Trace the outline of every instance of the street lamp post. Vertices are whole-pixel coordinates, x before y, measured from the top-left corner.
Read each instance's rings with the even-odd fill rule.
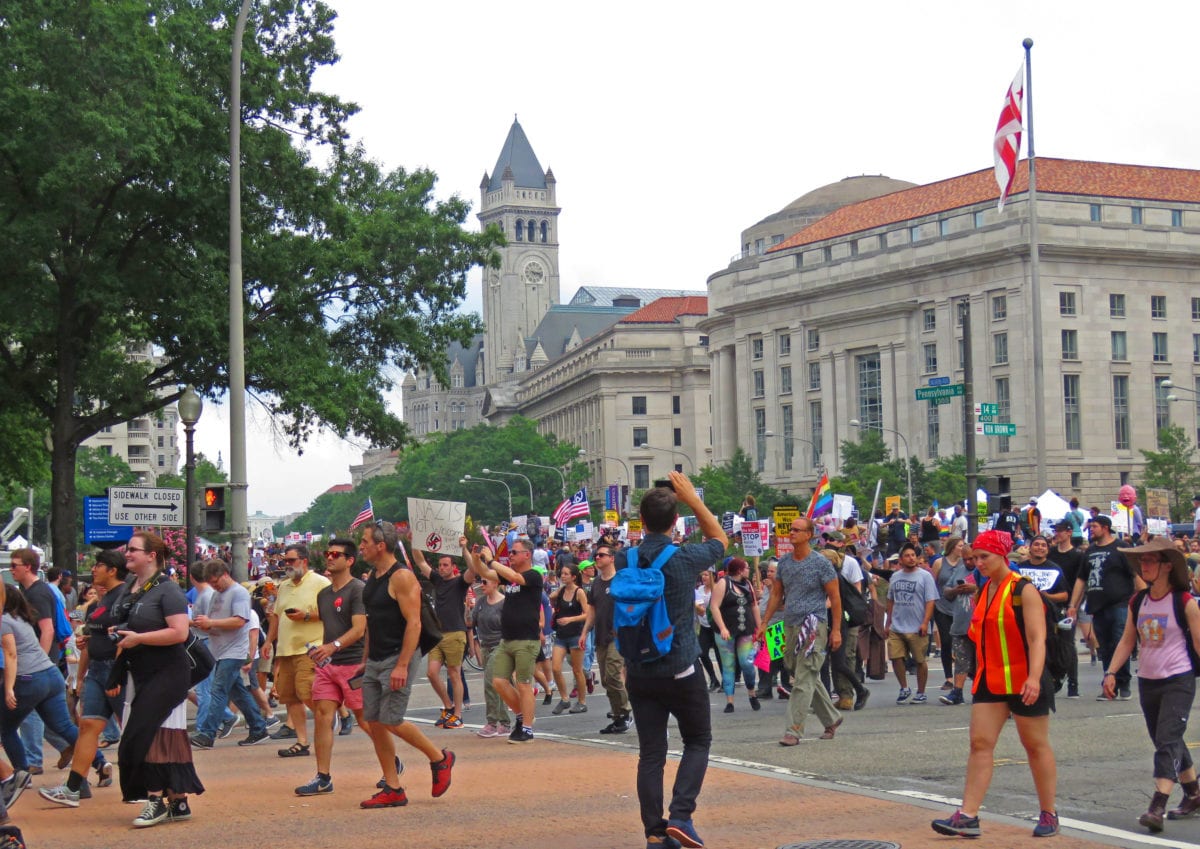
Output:
[[[871,427],[863,426],[860,421],[856,419],[850,419],[849,425],[856,428],[865,429],[877,429],[889,432],[894,434],[900,438],[904,446],[905,454],[905,458],[904,462],[907,482],[907,490],[908,512],[909,517],[913,518],[913,504],[910,460],[909,449],[906,437],[902,433],[897,430],[878,425]]]
[[[1171,379],[1165,379],[1158,385],[1164,389],[1169,389],[1173,391],[1164,398],[1169,402],[1175,402],[1187,400],[1179,397],[1174,393],[1179,392],[1186,393],[1192,397],[1194,416],[1200,419],[1200,397],[1195,390],[1175,384]],[[1200,425],[1196,426],[1197,444],[1200,444]]]
[[[692,469],[692,473],[695,474],[696,470],[695,464],[690,457],[684,452],[673,448],[669,449],[652,446],[646,443],[641,443],[638,447],[644,450],[650,450],[673,454],[678,454],[684,457],[688,462]]]
[[[555,467],[551,467],[528,462],[517,459],[513,459],[513,465],[518,466],[525,466],[550,470],[554,471],[560,477],[561,485],[561,495],[563,500],[566,501],[566,489],[567,489],[565,476],[561,470]]]
[[[814,455],[818,452],[815,443],[805,438],[777,434],[770,430],[766,430],[762,435],[767,438],[773,438],[777,437],[789,442],[802,442],[809,445],[812,449]],[[823,464],[818,464],[815,460],[813,465],[818,465],[819,470],[824,469]]]
[[[194,430],[203,410],[203,402],[192,386],[188,384],[177,402],[177,410],[185,429],[185,547],[184,566],[189,572],[194,558],[196,517],[195,512],[195,477]]]
[[[531,480],[526,476],[516,472],[508,472],[500,470],[493,470],[485,468],[481,471],[486,475],[494,474],[499,475],[508,475],[520,477],[527,483],[529,490],[530,512],[536,513],[536,509],[534,503],[534,494]]]
[[[633,481],[628,466],[624,460],[620,458],[601,454],[590,454],[582,448],[579,453],[580,457],[592,456],[601,459],[611,460],[619,463],[624,470],[630,493],[632,493],[633,485]],[[621,504],[622,512],[628,512],[627,505]]]
[[[506,518],[506,523],[511,521],[513,517],[512,498],[511,488],[506,482],[497,478],[490,478],[476,477],[469,474],[464,475],[463,481],[468,482],[481,482],[485,481],[499,484],[505,487],[507,493],[508,503],[508,515]]]

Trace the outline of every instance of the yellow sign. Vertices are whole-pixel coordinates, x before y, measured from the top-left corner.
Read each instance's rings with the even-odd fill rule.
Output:
[[[901,507],[901,496],[897,495],[895,496],[889,496],[885,497],[885,513],[889,514],[894,510],[899,510]]]
[[[632,541],[637,541],[641,540],[643,533],[643,525],[641,519],[635,520],[630,519],[628,523],[628,539]]]
[[[789,530],[792,521],[801,515],[799,508],[791,506],[779,506],[774,508],[773,515],[776,536],[782,539],[788,539]]]
[[[617,511],[609,510],[604,511],[604,524],[611,526],[619,525],[619,515]]]

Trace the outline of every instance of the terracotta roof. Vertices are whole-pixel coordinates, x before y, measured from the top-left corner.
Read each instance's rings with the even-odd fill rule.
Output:
[[[662,297],[627,315],[620,320],[620,324],[637,323],[676,323],[679,317],[685,315],[708,316],[708,296],[683,296],[681,297]]]
[[[838,209],[769,249],[771,253],[990,201],[997,201],[999,192],[991,168],[862,201]],[[1038,158],[1038,190],[1048,194],[1093,196],[1171,202],[1200,203],[1200,171],[1148,166]],[[1022,159],[1010,197],[1028,190],[1028,169]]]
[[[355,489],[352,484],[337,484],[339,485],[334,485],[327,489],[324,494],[335,494],[340,493],[351,492]]]

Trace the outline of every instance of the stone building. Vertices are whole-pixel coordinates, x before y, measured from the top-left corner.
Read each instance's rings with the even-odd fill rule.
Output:
[[[999,421],[1017,425],[1015,437],[978,437],[978,454],[1015,499],[1035,494],[1038,474],[1035,432],[1043,429],[1046,482],[1065,496],[1076,495],[1086,503],[1108,503],[1122,483],[1139,479],[1144,464],[1139,449],[1154,449],[1158,429],[1173,420],[1196,436],[1200,379],[1200,171],[1051,159],[1037,160],[1044,420],[1035,418],[1033,322],[1027,172],[1024,162],[1004,212],[996,211],[997,189],[990,169],[845,204],[760,253],[750,249],[708,279],[710,316],[697,328],[708,335],[714,403],[714,461],[725,461],[739,444],[750,450],[767,483],[784,489],[814,486],[821,468],[839,472],[839,444],[858,435],[850,420],[881,429],[895,457],[910,453],[923,461],[964,451],[962,399],[939,406],[914,400],[914,390],[939,376],[962,383],[964,346],[958,304],[969,304],[975,400],[999,405]],[[1171,393],[1186,403],[1172,406]]]

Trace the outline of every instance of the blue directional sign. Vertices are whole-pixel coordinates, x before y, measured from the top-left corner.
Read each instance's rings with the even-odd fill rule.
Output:
[[[945,386],[950,384],[950,378],[947,376],[939,376],[937,377],[929,378],[927,382],[929,386]]]
[[[128,542],[131,538],[134,528],[130,526],[116,526],[109,524],[109,501],[107,497],[84,497],[84,539],[88,544],[110,542]]]

